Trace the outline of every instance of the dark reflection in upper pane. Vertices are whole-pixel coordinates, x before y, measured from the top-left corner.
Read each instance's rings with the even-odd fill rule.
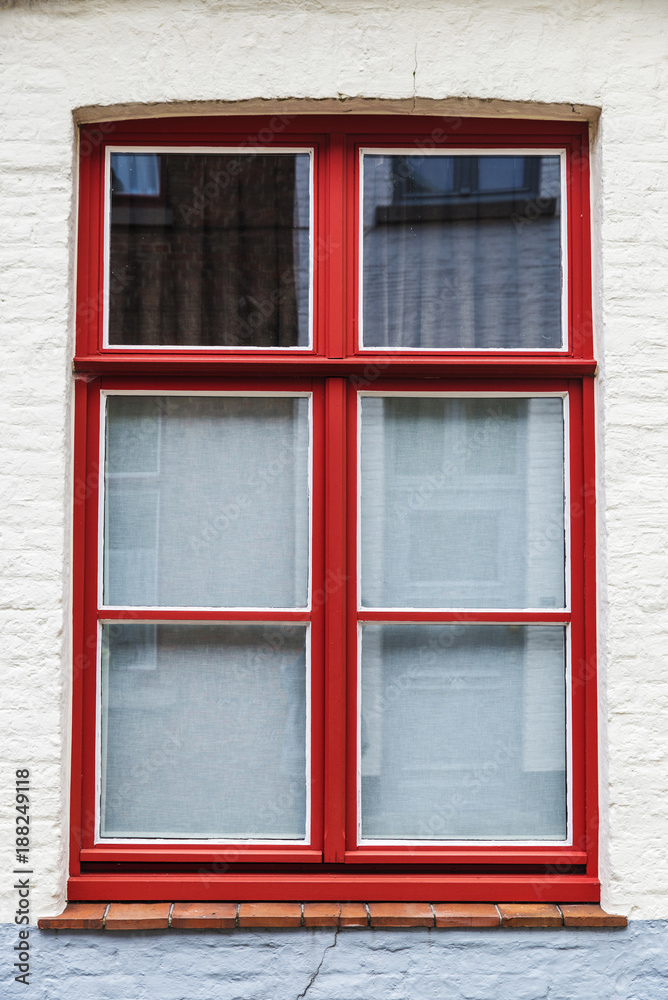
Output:
[[[363,218],[363,347],[467,349],[559,349],[562,345],[560,191],[560,156],[518,155],[446,156],[368,154],[364,158]]]
[[[209,153],[112,153],[109,300],[109,345],[269,347],[309,346],[309,153],[264,154],[220,152]]]

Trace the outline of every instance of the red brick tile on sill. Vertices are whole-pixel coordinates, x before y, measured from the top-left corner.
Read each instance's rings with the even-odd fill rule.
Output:
[[[498,908],[502,918],[502,927],[561,927],[563,922],[561,914],[556,904],[523,904],[499,903]]]
[[[504,927],[525,928],[619,928],[628,926],[626,916],[605,913],[598,904],[547,904],[501,903],[497,906],[490,903],[413,903],[307,902],[303,904],[290,902],[233,903],[233,902],[134,903],[72,902],[58,916],[38,919],[40,930],[168,930],[171,909],[171,926],[176,929],[232,929],[235,925],[248,928],[293,927],[342,927],[365,928],[370,924],[376,928],[407,927],[464,928]]]
[[[104,914],[107,908],[108,903],[68,903],[62,913],[54,917],[41,918],[37,921],[39,929],[44,930],[77,929],[88,930],[102,930]]]
[[[371,902],[369,908],[371,927],[434,927],[434,916],[430,903],[411,903]]]
[[[105,930],[120,930],[125,931],[163,929],[168,928],[171,904],[167,902],[161,903],[112,903],[108,911],[105,921]]]
[[[236,927],[237,909],[238,904],[225,902],[217,903],[178,902],[174,904],[171,916],[171,927],[177,929],[229,929]]]
[[[363,903],[351,902],[341,903],[340,920],[340,927],[368,927],[368,916],[366,907]]]
[[[278,927],[299,927],[301,923],[301,904],[290,902],[269,902],[251,903],[240,903],[238,923],[238,927],[257,927],[261,928]]]
[[[629,924],[626,916],[615,914],[607,914],[598,904],[560,904],[560,909],[563,915],[565,927],[625,927]]]
[[[341,910],[341,904],[324,902],[308,902],[304,904],[304,918],[303,922],[305,927],[338,927]]]
[[[468,928],[499,927],[501,923],[501,918],[495,905],[490,903],[434,903],[433,908],[435,916],[435,927],[440,928]]]

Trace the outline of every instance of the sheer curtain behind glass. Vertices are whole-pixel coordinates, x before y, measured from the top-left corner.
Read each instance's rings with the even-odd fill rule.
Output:
[[[184,838],[304,840],[306,833],[306,627],[274,624],[171,624],[151,625],[122,622],[103,626],[101,736],[102,745],[101,836],[111,838]]]
[[[275,622],[140,622],[128,620],[103,624],[101,679],[101,835],[110,838],[305,840],[307,822],[307,626]],[[305,396],[147,395],[107,395],[104,507],[104,602],[129,610],[137,606],[172,607],[228,607],[231,616],[241,607],[305,608],[308,602],[309,554],[309,397]]]
[[[362,398],[361,473],[361,529],[362,601],[364,607],[465,608],[555,608],[564,607],[564,433],[562,398],[468,398],[372,396]]]
[[[512,625],[370,624],[363,626],[361,702],[361,837],[372,840],[564,840],[567,832],[566,781],[566,700],[564,628]]]
[[[439,156],[391,154],[366,154],[363,159],[363,344],[367,347],[478,349],[558,349],[562,344],[561,290],[560,156],[524,155]]]
[[[119,606],[306,607],[308,586],[309,507],[308,462],[309,440],[309,401],[306,397],[218,396],[139,396],[113,395],[107,396],[106,437],[104,604]]]
[[[509,840],[564,841],[567,832],[565,631],[563,626],[459,623],[380,623],[362,625],[360,750],[361,760],[361,832],[363,839],[383,841]],[[565,604],[564,405],[561,397],[411,395],[399,394],[361,397],[361,588],[363,609],[560,609]]]

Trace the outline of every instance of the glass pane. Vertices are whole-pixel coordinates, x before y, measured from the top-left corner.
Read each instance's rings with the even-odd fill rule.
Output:
[[[491,192],[506,192],[510,193],[519,192],[525,189],[525,169],[528,157],[506,156],[482,156],[476,158],[478,173],[477,193],[481,194]],[[534,161],[546,159],[537,157],[529,160],[529,165],[532,166]],[[558,158],[549,158],[553,161]]]
[[[161,179],[160,156],[155,154],[115,153],[111,155],[112,173],[112,192],[116,195],[149,196],[159,196]]]
[[[363,343],[365,347],[468,349],[555,349],[562,346],[560,196],[560,157],[555,155],[416,156],[393,154],[364,156],[363,209]]]
[[[373,624],[363,626],[361,705],[361,781],[362,837],[377,840],[562,840],[566,838],[565,660],[563,627],[546,626],[492,625]]]
[[[564,437],[562,398],[461,398],[457,397],[362,397],[361,476],[361,541],[362,603],[364,607],[455,608],[555,608],[564,607]]]
[[[309,346],[310,158],[308,153],[259,154],[220,152],[216,153],[112,153],[109,300],[109,345],[272,347]]]
[[[309,447],[309,403],[307,397],[113,396],[107,397],[105,497],[104,599],[108,606],[301,607],[307,606],[309,531],[308,451]]]
[[[306,826],[306,627],[275,624],[191,624],[155,625],[120,623],[103,627],[101,740],[102,779],[101,836],[106,837],[304,839]]]

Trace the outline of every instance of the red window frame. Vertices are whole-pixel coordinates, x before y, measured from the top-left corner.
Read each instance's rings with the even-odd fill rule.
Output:
[[[586,125],[580,123],[481,119],[277,115],[268,117],[180,118],[87,125],[81,132],[75,392],[73,691],[72,792],[69,899],[289,899],[594,901],[598,899],[595,635],[594,361],[591,314],[588,150]],[[94,843],[97,620],[156,618],[155,612],[103,612],[97,605],[99,438],[100,400],[103,391],[309,391],[314,401],[313,605],[310,612],[164,612],[160,620],[309,620],[312,633],[312,836],[310,845],[257,846],[182,844],[98,844]],[[356,630],[358,620],[389,620],[566,622],[571,629],[572,799],[574,836],[571,846],[414,846],[409,848],[356,845]],[[571,565],[571,612],[364,613],[357,610],[355,565],[357,394],[360,389],[419,391],[425,387],[446,391],[567,392],[569,397]],[[313,347],[289,350],[103,348],[105,148],[217,146],[260,148],[314,148],[314,240]],[[568,349],[557,351],[375,351],[357,346],[359,149],[406,147],[417,149],[562,149],[566,151],[568,286]]]

